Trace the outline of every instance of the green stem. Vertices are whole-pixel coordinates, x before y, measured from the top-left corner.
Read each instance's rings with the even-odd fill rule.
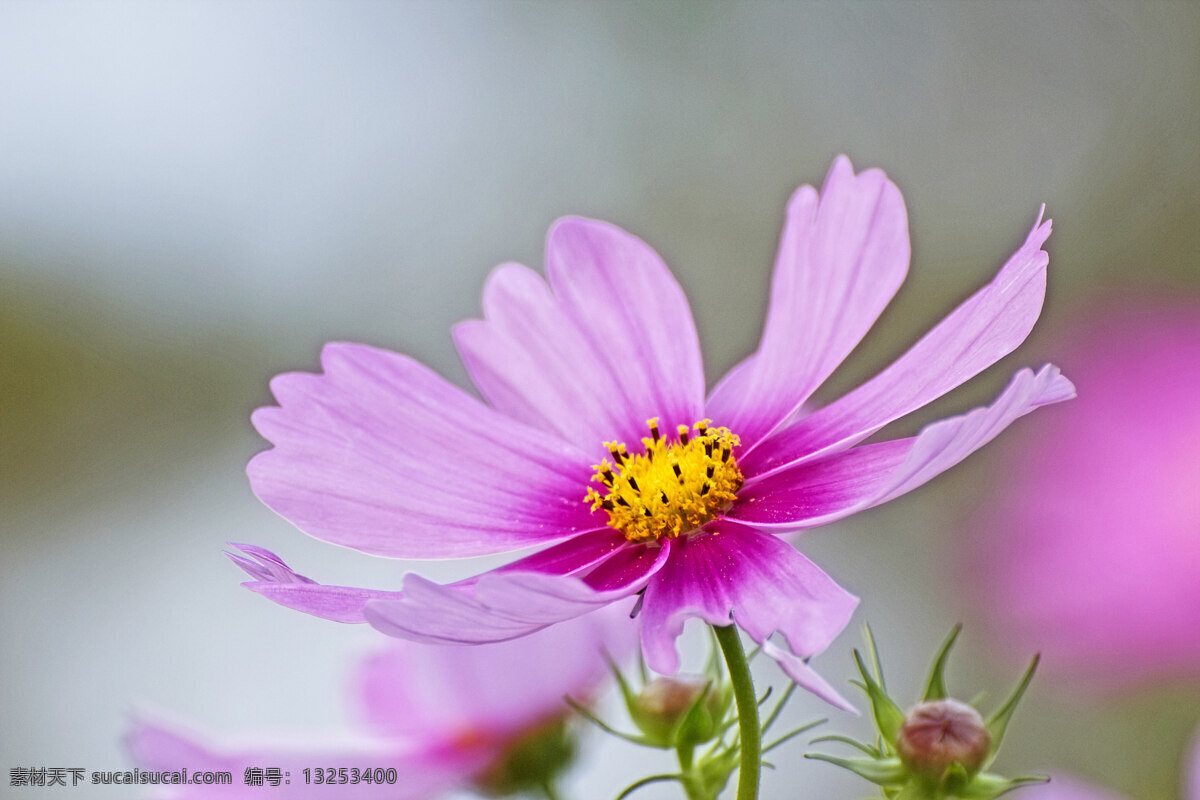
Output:
[[[680,781],[688,800],[715,800],[715,797],[711,797],[711,791],[707,791],[701,774],[695,769],[694,756],[694,745],[681,745],[675,748],[680,766]]]
[[[551,779],[547,779],[542,781],[539,787],[547,799],[548,800],[561,800],[561,797],[555,786]]]
[[[740,761],[737,800],[757,800],[760,773],[761,745],[757,699],[747,661],[737,628],[733,626],[714,626],[714,632],[723,653],[733,687],[738,713],[740,748]]]

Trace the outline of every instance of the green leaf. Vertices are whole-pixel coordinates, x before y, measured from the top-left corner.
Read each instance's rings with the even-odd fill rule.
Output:
[[[959,623],[953,629],[942,645],[934,661],[923,697],[923,701],[939,700],[944,699],[948,696],[944,675],[945,668],[950,651],[961,631],[962,627]]]
[[[985,769],[994,761],[999,750],[1009,722],[1018,704],[1030,683],[1040,660],[1040,654],[1034,656],[1029,666],[1012,693],[1002,706],[991,716],[986,725],[992,740],[991,751],[987,760],[983,765]]]

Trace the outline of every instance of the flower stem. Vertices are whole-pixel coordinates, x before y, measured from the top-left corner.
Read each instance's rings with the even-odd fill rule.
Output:
[[[757,700],[749,667],[737,628],[733,625],[712,627],[725,659],[733,687],[738,713],[740,748],[740,761],[737,800],[757,800],[760,773],[761,745]]]

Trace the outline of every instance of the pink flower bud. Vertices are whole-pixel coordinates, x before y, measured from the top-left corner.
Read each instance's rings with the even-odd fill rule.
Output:
[[[914,772],[933,780],[940,780],[948,767],[957,762],[969,774],[973,774],[981,768],[991,748],[991,737],[980,714],[973,708],[959,701],[947,698],[918,704],[908,712],[899,732],[896,747],[901,760]]]

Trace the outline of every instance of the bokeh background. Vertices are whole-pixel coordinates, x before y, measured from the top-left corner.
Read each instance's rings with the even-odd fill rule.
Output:
[[[464,383],[447,330],[478,312],[482,281],[495,264],[512,259],[540,267],[543,235],[552,219],[571,212],[610,220],[647,239],[673,267],[697,315],[710,381],[756,346],[785,198],[801,183],[819,183],[835,154],[887,170],[907,199],[913,245],[911,276],[878,326],[821,395],[828,398],[871,375],[988,278],[1022,240],[1044,201],[1053,220],[1049,298],[1037,332],[1017,354],[920,415],[918,423],[986,401],[1019,366],[1054,361],[1056,336],[1096,298],[1152,293],[1200,299],[1200,3],[336,2],[6,2],[0,9],[0,766],[127,767],[119,738],[134,708],[165,708],[215,733],[348,725],[344,685],[353,658],[373,648],[374,632],[291,614],[246,592],[220,550],[228,540],[260,543],[324,582],[394,587],[409,568],[447,579],[475,568],[375,560],[305,538],[258,503],[243,477],[244,462],[263,445],[248,422],[275,372],[315,368],[324,341],[361,341],[405,351]],[[872,622],[897,693],[915,693],[931,653],[956,620],[968,624],[950,675],[965,696],[1006,692],[1028,655],[999,645],[972,592],[970,513],[1005,490],[987,450],[945,477],[890,505],[804,537],[803,549],[864,600],[857,620]],[[1016,719],[1000,765],[1012,771],[1065,770],[1147,800],[1175,797],[1184,745],[1200,719],[1200,674],[1096,693],[1040,680]],[[573,782],[576,796],[597,799],[670,762],[595,738]],[[800,744],[780,754],[765,797],[861,797],[869,786],[827,765],[802,760]],[[815,665],[840,684],[861,638],[853,627]],[[134,790],[85,788],[23,792],[133,798]],[[864,735],[865,723],[837,713],[827,730]],[[827,715],[815,699],[794,706],[795,721]],[[678,790],[659,787],[643,797],[675,797]]]

